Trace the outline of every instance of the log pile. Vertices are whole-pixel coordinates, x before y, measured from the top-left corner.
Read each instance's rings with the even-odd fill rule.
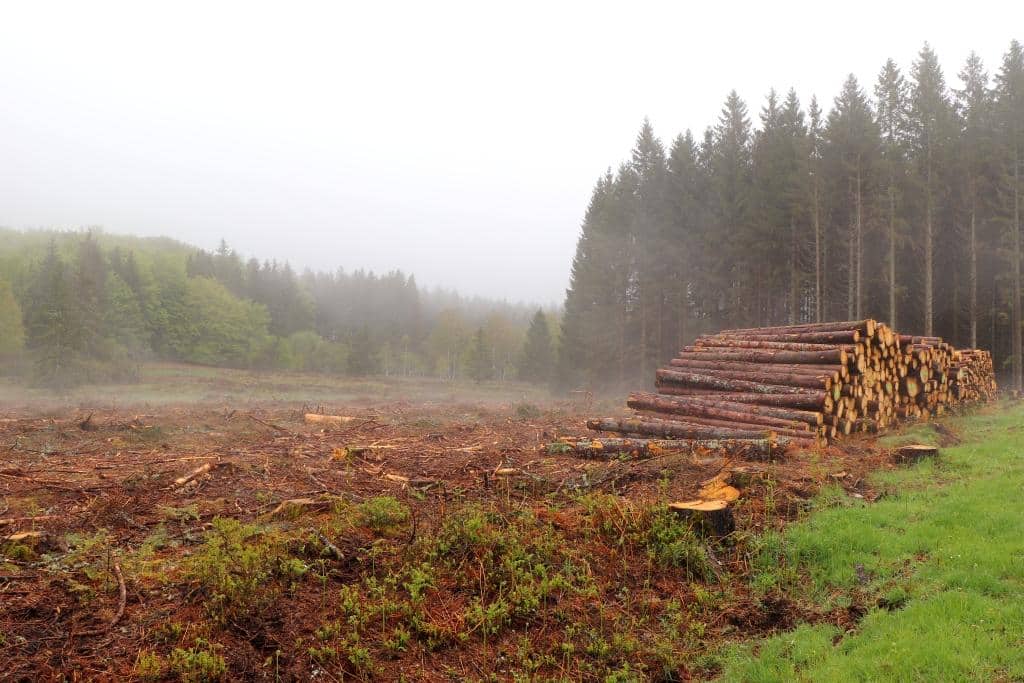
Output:
[[[855,431],[880,431],[899,421],[937,415],[959,403],[991,400],[995,397],[996,385],[990,353],[975,349],[957,350],[940,338],[897,334],[885,324],[867,320],[728,330],[699,337],[656,373],[657,393],[631,393],[626,404],[637,413],[633,418],[588,420],[589,429],[640,437],[671,439],[787,440],[801,447],[818,446]]]

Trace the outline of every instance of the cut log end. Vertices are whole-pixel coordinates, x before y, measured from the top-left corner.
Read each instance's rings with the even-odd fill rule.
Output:
[[[719,499],[712,500],[698,500],[670,503],[668,507],[682,518],[688,521],[701,530],[720,536],[726,535],[735,530],[735,521],[728,501]]]
[[[912,464],[927,458],[935,457],[938,453],[938,447],[924,444],[913,444],[900,447],[894,452],[894,458],[897,463]]]

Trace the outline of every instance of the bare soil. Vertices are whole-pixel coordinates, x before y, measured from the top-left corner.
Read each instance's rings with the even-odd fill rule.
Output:
[[[515,674],[590,680],[621,665],[645,678],[676,681],[713,674],[714,664],[700,664],[699,653],[724,642],[775,632],[802,620],[829,619],[847,627],[858,618],[856,606],[840,614],[817,614],[786,595],[755,595],[749,587],[749,539],[797,517],[824,484],[833,483],[868,501],[877,495],[866,481],[871,470],[889,466],[889,454],[867,438],[853,438],[824,452],[792,453],[778,463],[735,463],[713,454],[668,455],[645,461],[587,461],[565,454],[548,454],[544,445],[562,435],[585,435],[586,406],[391,402],[333,405],[327,412],[355,417],[351,423],[328,427],[303,422],[305,407],[186,405],[134,410],[20,409],[0,414],[0,538],[38,531],[0,550],[0,647],[4,653],[0,680],[111,680],[131,677],[186,678],[191,674],[169,666],[147,674],[139,653],[150,653],[168,663],[175,649],[210,647],[226,661],[225,679],[342,680],[407,680],[510,679]],[[417,543],[425,543],[456,510],[475,505],[502,514],[525,510],[572,549],[590,574],[591,592],[563,591],[556,611],[547,606],[526,618],[511,618],[491,636],[465,623],[472,595],[455,572],[439,573],[419,609],[426,620],[456,635],[448,641],[414,637],[407,646],[385,650],[381,644],[394,625],[387,614],[376,639],[366,626],[361,641],[373,662],[368,666],[341,654],[335,662],[309,654],[324,623],[345,618],[335,612],[338,588],[381,574],[373,555],[383,546],[381,566],[399,567]],[[639,549],[623,550],[598,533],[582,497],[609,494],[635,508],[694,498],[703,481],[740,464],[765,472],[767,483],[745,489],[736,506],[737,530],[731,539],[706,539],[716,578],[702,582],[653,562]],[[321,553],[306,562],[317,569],[243,624],[211,618],[208,593],[182,568],[209,537],[215,517],[275,524],[285,532],[317,528],[342,554]],[[394,497],[412,512],[398,531],[379,533],[363,528],[339,532],[338,504],[358,505],[382,496]],[[656,657],[654,628],[672,600],[689,608],[681,619],[701,626],[673,657]],[[309,499],[315,504],[284,516],[270,514],[290,499]],[[585,630],[605,633],[617,652],[595,651]],[[610,637],[634,624],[639,646],[625,645]],[[212,466],[183,486],[173,483],[207,464]],[[698,591],[713,591],[715,600],[703,607]],[[530,659],[523,654],[523,637],[529,639]],[[122,609],[118,572],[126,589]],[[168,635],[166,624],[182,625]]]

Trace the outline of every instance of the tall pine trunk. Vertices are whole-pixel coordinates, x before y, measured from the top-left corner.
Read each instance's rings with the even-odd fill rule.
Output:
[[[890,173],[888,193],[889,205],[888,243],[889,297],[889,324],[891,328],[898,329],[897,310],[897,304],[896,236],[895,181],[893,172],[890,168]]]
[[[790,224],[791,238],[790,279],[789,314],[789,324],[795,324],[798,318],[797,307],[798,307],[799,279],[798,269],[799,263],[798,242],[795,221],[791,218]]]
[[[815,183],[813,201],[814,241],[815,241],[815,322],[822,322],[823,309],[822,256],[822,234],[819,205],[819,193],[817,185],[817,177],[815,177]]]
[[[930,143],[927,154],[926,182],[925,250],[924,268],[925,272],[925,336],[933,336],[933,318],[934,302],[933,279],[934,243],[933,208],[933,187],[932,152]]]
[[[976,227],[976,197],[972,188],[970,224],[969,231],[969,269],[968,274],[969,284],[969,316],[970,340],[969,344],[971,348],[977,348],[978,344],[977,337],[977,254]]]
[[[854,318],[859,320],[862,316],[863,300],[863,242],[862,181],[860,163],[858,159],[856,182],[856,245],[857,249],[856,256],[856,297]]]
[[[855,261],[854,257],[855,249],[855,217],[850,217],[850,221],[847,234],[847,308],[846,315],[847,319],[853,319],[854,315],[855,283]],[[852,184],[851,178],[848,178],[848,184]],[[852,187],[850,191],[852,196]]]
[[[1022,382],[1022,356],[1021,303],[1021,237],[1020,214],[1020,147],[1015,141],[1013,154],[1014,176],[1013,203],[1013,279],[1012,352],[1013,384],[1015,389],[1019,391],[1024,389],[1024,382]]]

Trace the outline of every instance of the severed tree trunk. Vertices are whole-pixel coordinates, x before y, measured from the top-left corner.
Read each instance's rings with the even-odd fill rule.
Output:
[[[791,422],[803,422],[813,427],[823,425],[823,417],[820,412],[767,406],[730,401],[728,395],[716,396],[684,397],[670,397],[642,392],[634,392],[628,397],[627,404],[631,408],[657,411],[671,413],[678,407],[696,406],[722,409],[747,415],[758,415],[776,418]]]
[[[587,420],[588,428],[595,431],[602,431],[641,435],[675,439],[708,439],[741,438],[752,439],[771,438],[771,430],[767,428],[763,429],[738,429],[697,424],[678,421],[670,421],[647,418],[643,419],[635,418],[604,418]]]
[[[807,388],[791,385],[779,385],[740,379],[734,379],[706,374],[683,372],[666,369],[659,369],[656,374],[656,381],[659,386],[663,384],[706,389],[711,389],[721,392],[732,392],[774,394],[807,394],[818,396],[823,400],[826,392],[822,389]]]
[[[793,408],[814,411],[820,411],[826,402],[825,392],[817,392],[790,394],[764,394],[749,392],[724,392],[677,386],[659,386],[658,391],[663,395],[699,397],[704,399],[711,398],[733,402],[748,403],[772,407]]]
[[[718,439],[712,440],[686,439],[598,438],[573,441],[561,441],[547,444],[546,451],[549,455],[570,453],[574,456],[599,460],[607,460],[619,454],[628,454],[637,459],[655,457],[673,452],[690,453],[710,451],[727,455],[755,460],[763,460],[781,454],[790,443],[785,439],[774,440],[766,438],[754,439]]]

